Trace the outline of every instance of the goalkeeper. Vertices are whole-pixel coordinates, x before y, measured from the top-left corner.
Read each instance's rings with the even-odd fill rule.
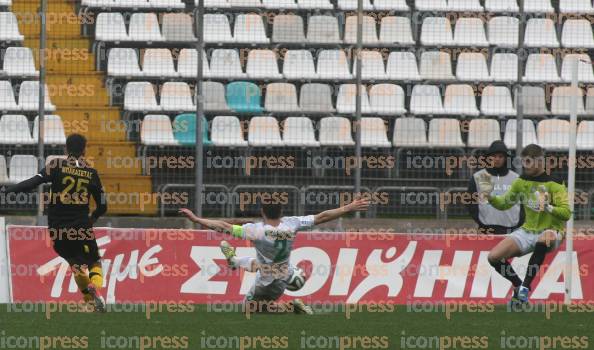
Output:
[[[537,275],[541,265],[547,253],[559,247],[565,236],[565,222],[570,218],[571,214],[568,202],[568,195],[565,185],[545,173],[545,158],[544,151],[539,145],[531,144],[524,148],[521,154],[523,171],[522,175],[512,183],[511,188],[504,194],[496,197],[491,194],[494,188],[492,180],[488,173],[484,173],[479,180],[479,190],[481,197],[486,198],[493,207],[500,210],[507,210],[515,204],[520,203],[525,214],[525,221],[523,225],[494,247],[488,255],[488,261],[494,267],[496,271],[513,284],[514,290],[510,305],[528,302],[528,297],[533,279]],[[519,278],[508,260],[514,257],[521,256],[533,252],[528,264],[526,275],[523,281]]]

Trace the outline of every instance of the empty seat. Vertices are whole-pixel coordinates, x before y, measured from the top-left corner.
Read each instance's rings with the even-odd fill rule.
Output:
[[[534,13],[553,13],[554,9],[551,4],[550,0],[524,0],[524,10],[525,12]]]
[[[461,18],[456,21],[454,35],[454,44],[458,46],[467,46],[484,47],[489,45],[485,32],[483,20],[480,18]]]
[[[20,110],[20,107],[17,105],[12,85],[9,81],[5,80],[1,81],[0,79],[0,110],[5,111],[13,111]]]
[[[143,61],[143,75],[149,77],[171,78],[179,76],[175,68],[172,55],[170,49],[147,49],[144,54]]]
[[[190,15],[183,13],[167,13],[163,15],[163,30],[162,30],[164,39],[169,42],[194,42],[197,40],[193,31],[193,20]]]
[[[336,106],[338,113],[342,113],[349,114],[355,113],[356,109],[356,84],[342,84],[339,88],[337,99]],[[361,86],[360,92],[361,94],[361,113],[372,113],[366,88],[365,86]]]
[[[386,16],[381,19],[381,24],[379,38],[379,42],[382,44],[389,44],[412,45],[415,43],[413,38],[410,19],[406,17]]]
[[[281,137],[280,129],[277,121],[274,117],[264,116],[259,117],[254,117],[249,121],[248,142],[250,146],[263,147],[284,146],[284,143]]]
[[[574,48],[594,48],[594,39],[590,22],[585,19],[569,19],[564,22],[561,37],[561,43],[563,47]]]
[[[339,9],[344,10],[357,10],[358,8],[358,1],[356,0],[338,0],[337,3]],[[372,11],[374,8],[370,1],[371,0],[364,0],[362,1],[363,5],[363,10],[366,11]]]
[[[420,77],[417,65],[417,61],[414,53],[406,51],[398,52],[400,51],[394,51],[389,54],[387,64],[386,70],[386,74],[388,79],[397,80],[419,80]]]
[[[147,0],[116,0],[111,2],[113,3],[109,4],[108,5],[108,1],[103,0],[103,4],[108,6],[110,5],[117,8],[149,8],[150,6]]]
[[[4,155],[0,155],[0,184],[5,184],[10,183],[10,180],[8,174],[8,170],[6,162]]]
[[[288,117],[283,123],[283,141],[286,146],[295,147],[320,147],[320,142],[315,139],[315,131],[311,120],[306,117]]]
[[[456,69],[456,77],[458,80],[477,81],[490,81],[490,76],[488,70],[485,56],[481,53],[477,53],[463,52],[458,57]]]
[[[131,41],[154,42],[159,42],[165,40],[161,33],[158,20],[157,15],[153,13],[133,13],[130,19],[129,37]]]
[[[572,78],[573,70],[573,65],[576,59],[578,62],[578,81],[583,82],[594,82],[594,74],[590,57],[588,54],[566,54],[563,58],[561,73],[562,80],[566,81],[571,82]]]
[[[178,143],[185,146],[192,146],[196,145],[197,124],[196,119],[196,114],[190,113],[189,113],[176,116],[173,122],[173,136]],[[205,145],[210,145],[212,143],[208,136],[208,123],[206,118],[202,117],[202,143]]]
[[[265,8],[272,9],[295,9],[299,7],[295,1],[296,0],[263,0],[262,3]]]
[[[138,56],[135,50],[131,48],[114,48],[109,51],[108,58],[108,64],[107,71],[109,76],[124,77],[137,77],[142,75],[139,64]]]
[[[258,8],[263,7],[261,0],[228,0],[229,4],[231,7],[246,8]]]
[[[540,87],[532,86],[522,86],[521,89],[521,94],[520,98],[522,102],[523,110],[524,115],[535,116],[541,116],[550,114],[549,110],[547,109],[544,88]]]
[[[23,81],[20,87],[19,94],[19,108],[24,111],[37,111],[39,107],[39,81]],[[46,84],[44,93],[45,101],[45,111],[55,111],[56,107],[52,104],[48,88]]]
[[[387,134],[387,129],[383,119],[376,117],[365,117],[360,119],[361,141],[361,146],[363,147],[384,148],[388,148],[392,146],[388,139]]]
[[[308,21],[307,36],[307,41],[310,43],[339,43],[341,42],[339,34],[338,19],[334,16],[319,15],[315,15],[310,17]]]
[[[454,44],[450,20],[445,17],[428,17],[423,20],[420,39],[422,45],[431,46],[449,46]]]
[[[485,0],[485,10],[489,12],[519,12],[519,9],[518,5],[517,0]]]
[[[383,59],[381,53],[377,51],[368,51],[364,50],[366,51],[361,51],[361,63],[362,67],[361,72],[362,79],[375,80],[381,80],[386,79],[386,72]],[[356,68],[356,61],[354,67],[354,72]]]
[[[517,47],[519,43],[519,19],[512,17],[502,16],[500,17],[494,17],[489,20],[488,25],[488,37],[490,45],[501,47]]]
[[[287,50],[285,54],[283,66],[283,74],[286,79],[316,79],[318,76],[315,70],[315,66],[311,52],[307,50]]]
[[[207,111],[226,111],[230,110],[227,104],[225,93],[226,95],[224,84],[217,82],[205,81],[201,83],[203,84],[204,108]]]
[[[469,124],[468,135],[468,146],[474,148],[488,148],[492,142],[501,139],[500,132],[500,127],[498,121],[493,119],[472,119]]]
[[[303,9],[325,9],[329,10],[334,9],[334,7],[330,1],[331,0],[297,0],[297,2],[298,8]]]
[[[317,74],[320,79],[352,79],[353,77],[350,71],[349,64],[345,52],[341,50],[324,50],[319,53],[317,65]]]
[[[478,0],[448,0],[447,3],[449,11],[461,11],[476,12],[480,12],[485,11],[481,5]]]
[[[514,53],[496,53],[492,55],[491,65],[491,69],[490,78],[494,81],[498,82],[502,82],[517,81],[518,77],[518,56]]]
[[[0,12],[0,41],[24,41],[24,36],[20,33],[18,25],[18,20],[13,12]]]
[[[117,41],[126,41],[130,40],[123,17],[121,13],[99,13],[97,16],[95,28],[95,39],[98,41]]]
[[[420,75],[422,79],[443,80],[451,80],[455,79],[452,73],[451,58],[450,53],[435,51],[430,51],[428,52],[423,52],[421,56],[420,69]]]
[[[161,109],[157,102],[154,89],[152,84],[148,82],[128,82],[125,88],[124,97],[124,110],[131,111],[160,111]]]
[[[559,47],[554,21],[550,19],[532,18],[527,21],[524,41],[524,45],[528,47]]]
[[[352,137],[351,124],[347,118],[343,117],[326,117],[321,119],[320,124],[320,128],[319,141],[322,146],[354,146],[355,143]]]
[[[61,145],[66,145],[66,136],[63,123],[61,117],[57,115],[44,115],[44,144]],[[36,144],[39,139],[39,117],[37,116],[34,121],[33,128],[33,139]]]
[[[184,82],[165,82],[162,87],[160,97],[161,95],[160,102],[161,108],[165,111],[174,111],[178,112],[189,111],[195,111],[196,107],[192,98],[192,93],[188,84]]]
[[[270,112],[296,112],[300,111],[297,100],[297,93],[295,85],[287,83],[272,83],[267,85],[266,89],[265,104],[265,109]]]
[[[523,81],[528,82],[556,82],[560,81],[555,60],[552,54],[529,54],[526,63]]]
[[[404,98],[405,99],[404,90],[400,86],[392,84],[378,84],[372,86],[369,91],[369,98],[372,112],[375,113],[385,115],[401,115],[406,113]]]
[[[590,87],[587,90],[586,94],[585,113],[588,115],[594,115],[594,88]]]
[[[302,16],[280,14],[274,17],[272,36],[272,42],[279,43],[303,43],[307,41],[304,33],[304,25]]]
[[[205,42],[210,43],[231,43],[235,41],[231,33],[231,30],[229,20],[227,16],[223,14],[204,14],[203,22],[204,30],[203,36]]]
[[[516,111],[513,106],[511,94],[508,88],[504,86],[487,86],[482,90],[481,101],[481,113],[488,116],[507,116],[516,115]]]
[[[233,116],[216,116],[212,122],[211,140],[215,146],[232,147],[248,147],[248,142],[244,139],[242,126],[238,118]]]
[[[234,49],[215,49],[212,53],[210,64],[210,76],[213,77],[230,79],[235,78],[244,78],[247,76],[242,69],[238,51]]]
[[[444,99],[443,106],[445,115],[446,114],[477,116],[479,115],[479,111],[476,106],[476,100],[475,93],[472,86],[464,84],[453,84],[447,86]]]
[[[28,119],[23,115],[5,115],[0,118],[0,144],[23,144],[27,145],[34,144],[34,141],[31,135]]]
[[[551,113],[555,115],[565,115],[569,116],[571,112],[572,108],[573,102],[574,97],[578,97],[575,99],[576,103],[576,111],[579,116],[585,114],[584,104],[583,97],[583,93],[582,89],[578,88],[575,91],[573,87],[567,86],[558,86],[553,89],[551,97]]]
[[[269,41],[266,35],[264,24],[260,15],[254,14],[238,14],[235,20],[234,31],[234,41],[240,43],[268,43]]]
[[[559,0],[559,9],[561,13],[591,13],[594,11],[592,7],[592,2],[589,0]]]
[[[522,128],[522,143],[523,147],[524,147],[530,144],[538,144],[535,127],[532,121],[527,119],[523,119]],[[516,149],[517,133],[517,121],[514,119],[509,119],[506,123],[504,138],[504,142],[509,149]]]
[[[260,113],[264,110],[261,106],[261,93],[259,88],[256,84],[249,82],[233,82],[226,85],[226,98],[228,106],[233,110],[244,113]]]
[[[376,22],[374,17],[368,16],[363,16],[362,23],[362,44],[373,45],[378,43],[378,37],[376,27]],[[346,18],[345,27],[344,42],[347,43],[353,44],[357,43],[357,16],[349,16]]]
[[[447,11],[448,9],[446,0],[419,0],[415,1],[415,6],[418,10],[423,11]]]
[[[576,150],[583,150],[594,151],[594,121],[581,121],[578,126],[577,130],[576,145]],[[1,171],[1,163],[0,165],[0,173]]]
[[[197,77],[198,71],[197,73],[198,62],[197,51],[194,49],[183,49],[179,52],[178,61],[178,73],[181,77],[186,78],[193,78]],[[208,77],[211,75],[210,72],[209,63],[205,52],[203,50],[202,55],[202,69],[204,77]]]
[[[414,85],[410,102],[410,112],[416,115],[420,115],[443,114],[444,110],[443,109],[441,95],[438,86],[428,85]]]
[[[276,54],[273,50],[261,50],[257,49],[250,51],[247,58],[246,73],[249,78],[256,79],[281,79],[282,75],[279,71]]]
[[[552,119],[544,120],[539,122],[537,128],[538,144],[547,150],[563,151],[569,149],[570,125],[568,120]]]
[[[330,86],[326,84],[313,83],[311,84],[303,84],[300,90],[300,98],[299,98],[301,110],[306,113],[333,113],[335,110],[332,104],[332,94]]]
[[[10,77],[16,76],[25,77],[38,76],[39,74],[35,67],[35,63],[32,50],[30,48],[22,47],[8,47],[5,52],[3,64],[3,70]]]
[[[142,145],[151,146],[172,146],[180,144],[174,139],[172,124],[168,115],[146,115],[142,122],[140,136]]]
[[[23,181],[29,179],[37,174],[38,170],[38,161],[36,157],[32,155],[15,155],[10,158],[9,167],[8,165],[9,173],[9,183],[18,183]]]
[[[148,0],[149,5],[151,8],[160,9],[184,9],[186,5],[181,1],[183,0]]]
[[[464,147],[461,135],[460,125],[458,119],[442,118],[435,118],[430,120],[429,124],[428,141],[429,145],[436,147]]]
[[[406,0],[374,0],[374,4],[373,5],[375,9],[375,10],[380,11],[409,11],[409,8],[406,2]]]
[[[421,118],[407,117],[405,118],[400,118],[396,119],[393,134],[393,140],[392,142],[395,147],[425,147],[427,143],[426,124]]]

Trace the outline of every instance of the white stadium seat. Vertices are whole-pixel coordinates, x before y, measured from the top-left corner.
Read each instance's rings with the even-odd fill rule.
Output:
[[[112,7],[121,8],[149,8],[150,6],[147,0],[114,0],[112,4]]]
[[[533,122],[527,119],[523,119],[522,128],[522,143],[523,147],[524,147],[530,144],[538,144],[535,127]],[[516,149],[517,133],[517,119],[508,119],[506,123],[504,138],[504,142],[509,149]]]
[[[297,9],[298,7],[297,3],[293,0],[263,0],[262,3],[265,8],[270,9]]]
[[[163,30],[162,30],[164,39],[168,42],[194,42],[197,40],[193,31],[193,20],[190,15],[183,13],[167,13],[163,15]]]
[[[363,16],[362,25],[362,43],[365,45],[377,45],[378,41],[378,37],[376,27],[376,22],[374,17],[368,16]],[[351,44],[357,44],[357,16],[349,16],[346,18],[345,27],[344,42]]]
[[[349,114],[354,114],[356,110],[356,84],[343,84],[339,87],[336,105],[336,109],[338,113]],[[370,105],[366,87],[362,86],[360,91],[361,93],[361,112],[365,114],[372,113],[371,107]]]
[[[194,78],[197,76],[197,72],[198,62],[197,53],[195,49],[183,49],[179,52],[178,61],[178,72],[181,77],[186,78]],[[210,69],[208,60],[205,52],[203,50],[202,55],[202,69],[204,77],[210,77]]]
[[[525,74],[522,81],[529,82],[559,82],[560,80],[555,59],[552,54],[529,54],[525,66]]]
[[[0,12],[0,41],[24,41],[24,36],[20,32],[18,25],[18,20],[13,12]]]
[[[259,8],[263,7],[261,0],[228,0],[230,7],[247,8]]]
[[[456,79],[463,81],[487,81],[491,80],[489,73],[485,56],[481,53],[462,52],[458,57],[456,69]]]
[[[143,75],[149,77],[172,78],[178,77],[179,75],[175,69],[172,55],[170,49],[146,49],[143,59]]]
[[[423,147],[427,146],[427,142],[426,125],[422,118],[406,117],[396,119],[393,134],[393,140],[392,142],[395,147]]]
[[[410,102],[410,113],[417,115],[425,115],[442,114],[444,113],[440,91],[438,86],[428,85],[414,85]]]
[[[394,16],[387,16],[382,18],[381,23],[379,37],[379,43],[386,44],[414,45],[415,42],[413,38],[410,19],[406,17]]]
[[[283,74],[286,79],[318,79],[318,76],[316,72],[313,58],[311,52],[307,50],[287,50],[285,54],[283,66]]]
[[[160,104],[163,111],[180,112],[196,111],[196,107],[193,101],[192,93],[188,84],[184,82],[165,82],[161,89],[160,100]]]
[[[279,43],[302,43],[306,42],[303,19],[301,16],[280,14],[274,17],[272,32],[272,42]]]
[[[322,146],[354,146],[355,143],[352,137],[351,124],[348,118],[342,117],[326,117],[321,119],[320,124],[320,132],[319,141]]]
[[[405,102],[405,97],[404,90],[400,86],[393,84],[378,84],[372,86],[369,91],[369,98],[372,112],[382,115],[402,115],[406,113]]]
[[[414,53],[406,51],[394,51],[389,54],[387,63],[386,72],[388,79],[395,80],[420,80],[420,75],[418,69],[416,57],[415,57]]]
[[[44,115],[44,144],[61,145],[66,145],[66,136],[64,126],[61,117],[57,115]],[[39,139],[39,117],[37,116],[34,121],[33,128],[33,139],[36,144]]]
[[[518,5],[517,0],[485,0],[485,10],[489,12],[519,12],[519,8]]]
[[[151,83],[147,82],[128,82],[125,88],[124,97],[124,110],[131,111],[160,111],[161,109],[157,102],[154,89]]]
[[[569,133],[570,126],[569,121],[557,119],[550,119],[546,120],[539,121],[537,128],[538,144],[547,150],[558,151],[567,151],[569,146],[570,131]]]
[[[330,86],[325,84],[312,83],[314,84],[305,84],[301,86],[299,102],[301,110],[306,113],[333,113],[335,110],[332,104],[332,94]]]
[[[352,79],[353,75],[351,74],[348,61],[345,52],[341,50],[323,50],[318,54],[317,71],[318,77],[322,79]]]
[[[582,115],[585,114],[583,95],[583,91],[578,87],[576,92],[573,87],[567,86],[558,86],[553,89],[551,97],[551,113],[555,115],[560,115],[569,116],[571,112],[571,106],[573,105],[573,101],[574,97],[578,97],[576,99],[576,110],[578,115]]]
[[[362,67],[361,72],[362,79],[375,80],[382,80],[386,79],[386,71],[381,53],[377,51],[369,51],[365,50],[361,52],[361,63]],[[356,62],[355,62],[353,71],[356,71]]]
[[[435,147],[464,147],[461,135],[460,125],[458,119],[442,118],[435,118],[430,120],[429,124],[428,139],[429,145]]]
[[[524,45],[527,47],[550,47],[554,48],[559,46],[555,27],[555,23],[550,19],[532,18],[527,20],[524,41]]]
[[[20,107],[17,105],[15,97],[13,88],[10,82],[6,80],[0,80],[0,111],[15,111],[20,110]]]
[[[335,16],[319,15],[309,17],[307,31],[307,41],[310,43],[324,43],[326,44],[341,43],[339,32],[338,20]]]
[[[263,116],[259,117],[254,117],[249,121],[248,142],[250,146],[259,147],[273,147],[284,146],[284,143],[281,137],[280,129],[276,118],[268,116]]]
[[[99,13],[97,16],[95,30],[95,39],[98,41],[105,41],[110,42],[114,41],[118,42],[121,41],[129,41],[130,38],[126,29],[126,25],[123,17],[121,13]]]
[[[522,92],[521,99],[523,107],[523,111],[524,115],[544,116],[550,114],[549,110],[547,109],[544,88],[536,86],[522,86]]]
[[[211,140],[215,146],[234,147],[248,147],[248,142],[244,139],[242,126],[238,118],[234,116],[216,116],[212,122]]]
[[[488,148],[492,142],[501,139],[499,121],[492,119],[472,119],[469,124],[468,135],[468,146],[474,148]]]
[[[20,145],[18,144],[27,145],[34,144],[35,142],[32,137],[27,117],[23,115],[3,115],[0,119],[0,143],[5,145],[10,144]]]
[[[517,81],[518,77],[518,56],[514,53],[496,53],[492,55],[491,64],[491,71],[490,76],[491,80],[498,82],[502,82]]]
[[[175,146],[180,144],[174,137],[172,124],[168,115],[146,115],[142,121],[140,136],[142,144],[148,146]]]
[[[444,17],[428,17],[423,20],[421,31],[420,41],[422,45],[431,46],[450,46],[454,44],[453,36],[450,22],[448,18]]]
[[[320,142],[315,139],[315,131],[311,120],[306,117],[288,117],[283,123],[283,140],[285,145],[291,147],[320,147]]]
[[[415,7],[420,11],[447,11],[448,9],[447,3],[446,0],[419,0],[415,1]]]
[[[334,9],[334,7],[330,1],[331,0],[297,0],[298,8],[303,9],[324,9],[329,10]]]
[[[266,31],[264,27],[264,24],[260,15],[254,14],[240,14],[235,18],[234,33],[234,40],[238,43],[269,43],[269,40],[266,35]]]
[[[357,10],[358,8],[358,1],[356,0],[337,0],[337,3],[338,9],[343,10]],[[366,11],[373,11],[374,8],[370,1],[371,0],[364,0],[362,1],[363,5],[363,10]]]
[[[519,19],[513,17],[501,16],[499,17],[494,17],[489,20],[487,27],[489,43],[494,46],[503,47],[517,47],[519,43]]]
[[[568,54],[563,57],[561,73],[561,79],[570,83],[572,79],[573,67],[575,60],[578,60],[578,81],[583,82],[594,82],[594,74],[591,60],[589,54]]]
[[[184,9],[185,7],[185,2],[184,4],[182,0],[148,0],[148,2],[151,8],[158,9]]]
[[[20,87],[19,94],[19,108],[24,111],[37,111],[39,107],[39,81],[23,81]],[[56,110],[56,106],[52,104],[48,88],[46,84],[45,89],[45,104],[45,111],[52,112]]]
[[[408,11],[410,10],[406,2],[406,0],[374,0],[373,6],[376,11]]]
[[[204,99],[204,109],[207,111],[229,111],[230,109],[227,104],[225,94],[225,88],[223,84],[219,82],[204,81],[202,82],[204,91],[203,93]]]
[[[571,13],[590,14],[594,12],[594,10],[592,6],[592,2],[589,0],[559,0],[559,9],[561,13]]]
[[[550,0],[524,0],[524,11],[530,13],[553,13],[554,9],[551,4]]]
[[[247,77],[246,73],[244,73],[241,64],[238,51],[234,49],[215,49],[212,54],[210,66],[210,76],[215,77],[228,79],[239,78],[239,79]]]
[[[143,75],[139,65],[138,56],[136,50],[129,48],[113,48],[109,51],[108,58],[108,63],[107,72],[109,76],[124,77],[138,77]]]
[[[234,39],[231,33],[231,29],[228,17],[223,14],[205,14],[203,19],[204,25],[204,41],[208,43],[233,43]]]
[[[487,86],[482,90],[481,101],[481,114],[489,116],[511,116],[516,115],[516,111],[513,106],[511,94],[508,88],[504,86]]]
[[[590,87],[587,90],[586,94],[585,113],[588,115],[594,115],[594,88]]]
[[[489,45],[485,32],[484,24],[482,18],[459,18],[455,24],[454,37],[453,41],[454,45],[461,46],[481,47],[485,47]]]
[[[594,151],[594,121],[586,121],[584,120],[579,123],[577,131],[576,146],[577,150],[583,150]]]
[[[31,48],[21,47],[8,47],[4,55],[3,70],[8,76],[12,77],[16,76],[23,77],[35,77],[39,76],[39,72],[35,69],[35,62]]]
[[[483,12],[484,10],[483,6],[480,4],[479,0],[447,0],[448,11],[452,11],[475,12]]]
[[[246,71],[247,76],[252,79],[280,79],[284,76],[279,72],[276,53],[274,51],[265,49],[256,49],[250,51],[247,58]]]
[[[420,65],[420,75],[422,79],[437,80],[454,80],[455,78],[452,73],[451,58],[450,54],[446,52],[434,51],[427,51],[422,53]]]
[[[9,183],[18,183],[28,179],[34,176],[38,173],[38,161],[36,156],[30,155],[13,155],[10,159],[8,168],[9,170]]]
[[[378,117],[364,117],[360,119],[361,143],[361,147],[386,148],[392,147],[387,135],[387,129],[383,119]]]
[[[8,170],[6,162],[4,155],[0,155],[0,184],[6,184],[10,183],[10,180],[8,174]]]
[[[585,19],[569,19],[564,22],[561,37],[561,43],[563,47],[574,48],[594,48],[594,39],[592,31],[592,27],[589,21]]]
[[[472,86],[464,84],[453,84],[447,86],[445,93],[444,102],[443,101],[444,114],[471,116],[477,116],[480,114],[476,104],[476,97]]]
[[[297,100],[297,91],[295,85],[287,83],[272,83],[267,85],[264,106],[267,111],[272,112],[298,112],[300,109]]]
[[[165,40],[161,33],[157,15],[154,13],[133,13],[130,19],[129,37],[131,41],[154,42],[160,42]]]

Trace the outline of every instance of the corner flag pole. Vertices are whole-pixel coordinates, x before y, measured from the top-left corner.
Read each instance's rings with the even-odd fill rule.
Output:
[[[578,67],[580,59],[576,58],[572,63],[571,100],[569,138],[569,150],[568,173],[568,196],[569,206],[572,213],[566,225],[566,255],[565,278],[565,296],[564,301],[566,305],[571,303],[572,280],[573,242],[574,220],[575,175],[576,159],[576,152],[577,108],[579,88],[578,83]]]

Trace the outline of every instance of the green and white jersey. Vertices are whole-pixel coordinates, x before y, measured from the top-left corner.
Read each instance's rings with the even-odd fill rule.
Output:
[[[300,229],[307,228],[314,226],[314,215],[304,216],[281,217],[279,226],[275,227],[262,222],[245,224],[241,226],[234,226],[233,235],[245,239],[252,241],[257,253],[257,259],[260,265],[259,278],[261,283],[266,285],[277,279],[284,279],[288,277],[290,252],[297,233]]]
[[[565,222],[569,219],[572,214],[569,207],[567,190],[564,184],[558,181],[549,175],[545,173],[535,177],[530,177],[523,175],[514,181],[510,189],[504,194],[500,196],[493,196],[489,198],[489,203],[494,207],[500,210],[507,210],[517,203],[521,204],[525,214],[525,221],[522,227],[527,231],[536,234],[548,229],[552,229],[563,232],[565,229]],[[544,198],[544,195],[548,195],[549,201],[552,206],[551,212],[540,210],[541,206],[540,199]]]

